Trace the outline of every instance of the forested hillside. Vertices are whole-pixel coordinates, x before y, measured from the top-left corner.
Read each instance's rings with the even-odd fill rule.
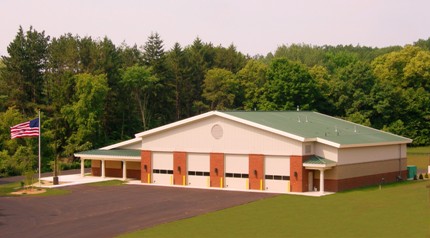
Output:
[[[190,45],[182,46],[177,42],[171,49],[165,49],[161,36],[155,33],[142,40],[142,45],[115,45],[109,38],[97,39],[69,34],[54,38],[32,28],[25,30],[20,27],[15,38],[7,47],[8,55],[1,56],[0,67],[0,176],[16,175],[37,165],[37,138],[10,139],[10,126],[36,118],[39,108],[42,113],[42,140],[43,170],[48,171],[53,158],[73,158],[74,152],[95,148],[134,137],[136,133],[211,110],[296,110],[297,106],[302,110],[313,110],[412,138],[414,146],[430,144],[430,39],[418,41],[410,45],[379,48],[360,46],[317,46],[301,44],[281,45],[276,51],[265,56],[249,56],[237,51],[233,44],[228,47],[216,46],[197,37]]]

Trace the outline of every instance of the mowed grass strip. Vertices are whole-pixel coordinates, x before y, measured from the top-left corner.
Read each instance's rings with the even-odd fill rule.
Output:
[[[339,193],[323,197],[311,197],[288,195],[282,195],[272,198],[258,201],[248,204],[162,225],[121,236],[126,238],[137,237],[269,237],[430,237],[430,191],[426,186],[430,185],[430,180],[425,181],[411,181],[383,186],[380,191],[378,187],[374,187]]]
[[[410,165],[414,165],[418,167],[416,168],[428,170],[427,169],[430,164],[430,146],[427,146],[423,147],[412,147],[407,149],[407,164]]]
[[[88,183],[88,185],[93,186],[119,186],[124,184],[125,182],[121,180],[116,180],[116,179],[114,180],[109,180],[100,182]]]
[[[63,189],[44,188],[46,192],[38,194],[29,194],[15,195],[10,193],[15,192],[21,189],[21,183],[19,182],[13,182],[15,183],[11,183],[0,185],[0,197],[9,196],[46,196],[61,195],[65,195],[70,193],[70,191]],[[32,189],[39,189],[36,187]]]

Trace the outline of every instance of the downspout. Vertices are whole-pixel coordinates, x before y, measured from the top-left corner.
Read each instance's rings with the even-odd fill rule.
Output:
[[[401,156],[402,158],[401,153],[401,144],[399,144],[399,171],[398,180],[401,180],[402,179],[401,174]]]

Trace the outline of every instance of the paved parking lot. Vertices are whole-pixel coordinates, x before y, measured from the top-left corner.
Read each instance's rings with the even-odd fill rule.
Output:
[[[72,191],[67,195],[42,197],[25,196],[21,197],[0,197],[0,237],[113,237],[124,233],[206,213],[270,197],[276,196],[275,194],[196,189],[189,189],[170,187],[126,185],[120,186],[103,186],[78,185],[62,188]]]

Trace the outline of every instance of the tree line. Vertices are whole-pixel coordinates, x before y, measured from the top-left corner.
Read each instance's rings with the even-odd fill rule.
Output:
[[[281,45],[273,54],[250,56],[239,52],[233,44],[227,47],[216,46],[197,37],[190,45],[182,46],[176,42],[171,49],[166,49],[159,33],[152,33],[142,46],[115,45],[109,38],[97,39],[68,34],[53,38],[31,27],[25,31],[20,27],[15,38],[7,48],[8,56],[1,56],[0,67],[0,176],[15,175],[34,167],[37,161],[37,140],[30,138],[11,140],[9,127],[36,117],[39,108],[42,112],[42,162],[44,171],[50,170],[50,162],[55,158],[73,160],[73,153],[132,138],[136,133],[212,110],[295,110],[298,105],[303,110],[316,111],[411,138],[414,146],[430,144],[430,39],[418,41],[410,45],[379,48],[347,45],[329,46],[316,46],[303,44]]]

